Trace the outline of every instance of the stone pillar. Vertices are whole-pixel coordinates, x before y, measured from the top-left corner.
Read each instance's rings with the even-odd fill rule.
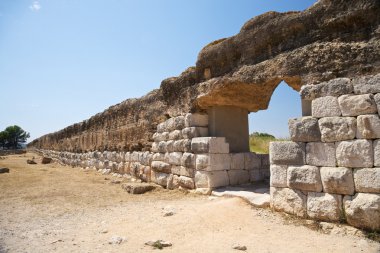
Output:
[[[230,106],[216,106],[208,109],[209,121],[209,132],[210,136],[215,137],[225,137],[227,142],[229,143],[230,151],[232,153],[245,152],[249,152],[249,139],[248,116],[248,111],[244,109],[236,107]]]

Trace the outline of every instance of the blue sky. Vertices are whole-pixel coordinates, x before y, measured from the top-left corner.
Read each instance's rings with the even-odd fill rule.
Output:
[[[290,1],[268,0],[194,0],[190,1],[170,0],[106,0],[0,0],[0,131],[9,125],[17,124],[31,133],[31,140],[45,134],[59,130],[71,124],[82,121],[107,108],[128,98],[139,97],[158,87],[164,78],[178,75],[189,66],[195,65],[197,55],[203,46],[214,40],[236,34],[244,23],[253,17],[271,10],[279,11],[304,10],[316,1],[310,0],[294,0]],[[283,137],[288,135],[287,124],[288,118],[300,116],[300,103],[298,94],[285,85],[281,85],[275,92],[268,110],[250,114],[250,131],[265,131]]]

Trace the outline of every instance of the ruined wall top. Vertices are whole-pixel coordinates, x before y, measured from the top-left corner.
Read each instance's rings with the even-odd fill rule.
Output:
[[[160,88],[139,99],[127,100],[100,113],[81,123],[75,124],[55,133],[46,135],[32,142],[29,146],[48,149],[76,151],[95,150],[138,150],[149,149],[152,142],[151,137],[157,124],[163,121],[169,116],[174,116],[188,112],[203,111],[211,106],[223,105],[240,107],[252,112],[266,109],[275,88],[284,79],[294,90],[299,90],[303,84],[315,84],[339,77],[352,77],[380,73],[380,2],[376,0],[320,0],[303,12],[289,12],[285,13],[269,12],[249,20],[237,35],[210,43],[201,50],[195,67],[190,67],[179,76],[163,80]]]

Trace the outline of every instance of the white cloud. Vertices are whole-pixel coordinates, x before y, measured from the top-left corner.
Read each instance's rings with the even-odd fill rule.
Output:
[[[32,5],[29,6],[29,8],[33,11],[39,11],[41,9],[41,5],[40,5],[39,1],[34,1]]]

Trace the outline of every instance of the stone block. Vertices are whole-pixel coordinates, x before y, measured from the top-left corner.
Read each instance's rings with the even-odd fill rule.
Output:
[[[173,152],[182,152],[184,151],[183,146],[183,140],[177,140],[173,142]]]
[[[380,74],[378,74],[374,76],[365,76],[357,78],[352,81],[355,95],[356,94],[360,94],[375,93],[380,93]]]
[[[188,127],[207,127],[208,125],[208,115],[206,114],[193,113],[189,113],[185,115],[185,126]]]
[[[195,163],[196,159],[195,155],[191,153],[187,153],[185,152],[181,158],[181,165],[189,168],[195,168]]]
[[[284,212],[295,215],[301,217],[306,217],[307,212],[306,208],[307,202],[307,196],[300,191],[287,188],[282,188],[270,187],[271,202],[271,206],[275,211]]]
[[[151,150],[150,148],[151,152],[157,153],[158,151],[159,153],[159,147],[158,149],[159,143],[157,142],[153,142],[152,145]]]
[[[300,93],[302,99],[311,100],[315,99],[316,98],[327,96],[332,96],[337,97],[341,95],[353,93],[353,86],[350,79],[348,78],[337,78],[329,81],[320,83],[321,84],[313,85],[308,85],[302,86]]]
[[[318,120],[317,118],[309,117],[304,117],[300,118],[290,119],[288,123],[291,140],[295,142],[307,142],[320,141],[321,139],[321,134],[319,129]]]
[[[331,194],[327,193],[323,193],[309,192],[307,198],[307,213],[310,218],[318,220],[329,221],[337,221],[341,220],[344,216],[343,217],[342,202],[342,196],[340,195]]]
[[[213,188],[230,185],[229,184],[229,178],[227,172],[228,171],[196,171],[195,176],[195,184],[196,188]]]
[[[156,142],[165,141],[169,140],[169,132],[165,132],[161,133],[156,132],[155,134],[154,132],[153,139]]]
[[[181,152],[171,152],[170,154],[169,152],[168,159],[168,163],[174,165],[181,165],[181,160],[183,153]]]
[[[352,169],[341,167],[320,167],[320,173],[323,187],[323,191],[329,193],[334,194],[349,195],[353,195],[355,190],[353,176]]]
[[[186,152],[191,152],[191,140],[189,139],[183,139],[182,141],[183,151]]]
[[[181,130],[175,130],[169,133],[169,140],[178,140],[182,139],[182,134]]]
[[[380,138],[380,120],[379,115],[375,114],[376,115],[359,115],[357,118],[357,129],[356,138],[361,139],[375,139]]]
[[[380,167],[377,167],[373,168],[366,168],[354,169],[354,179],[356,192],[369,193],[380,193]]]
[[[182,130],[185,126],[185,117],[183,116],[179,116],[177,117],[173,117],[169,119],[166,121],[167,129],[168,132],[171,132],[175,130]]]
[[[162,186],[167,187],[168,184],[169,174],[166,173],[156,172],[152,170],[151,175],[151,181]]]
[[[239,169],[241,170],[231,170],[227,171],[229,179],[229,184],[232,185],[238,185],[245,184],[250,182],[250,176],[249,171]]]
[[[322,142],[333,142],[354,139],[356,134],[356,118],[352,117],[327,117],[319,119],[319,126],[321,133],[321,138]]]
[[[244,168],[247,170],[252,170],[257,169],[257,170],[261,168],[262,166],[262,162],[261,158],[258,154],[251,152],[247,152],[245,153],[244,154]]]
[[[187,127],[183,129],[182,130],[182,134],[183,138],[188,139],[190,139],[198,137],[207,137],[208,135],[208,128],[206,127]]]
[[[170,141],[166,141],[165,144],[165,152],[170,152],[168,153],[174,152],[174,140],[168,140]]]
[[[193,178],[188,177],[184,176],[180,176],[178,179],[178,182],[179,186],[180,186],[187,189],[194,189],[195,187],[195,182]]]
[[[165,154],[161,153],[154,153],[152,157],[152,161],[165,161]]]
[[[376,94],[375,93],[374,98],[375,102],[377,106],[378,113],[380,116],[380,93]]]
[[[229,144],[227,143],[226,142],[224,137],[196,137],[198,138],[193,138],[191,144],[191,150],[195,153],[199,154],[200,153],[215,153],[224,154],[229,153]]]
[[[270,164],[285,165],[304,165],[305,163],[305,145],[304,143],[300,143],[294,142],[287,141],[283,142],[270,142],[269,152],[270,154]]]
[[[146,166],[150,166],[151,161],[152,163],[153,154],[149,153],[151,152],[146,151],[146,152],[141,153],[140,158],[140,163]]]
[[[317,118],[341,116],[341,111],[339,106],[338,99],[337,97],[329,96],[325,96],[327,97],[322,97],[314,99],[312,102],[312,116]]]
[[[230,169],[233,170],[241,170],[245,169],[245,153],[232,153],[230,154],[231,158],[231,165]]]
[[[151,167],[154,171],[166,173],[170,173],[171,171],[171,166],[172,168],[171,164],[166,163],[161,161],[153,161],[151,165]]]
[[[374,166],[380,167],[380,140],[376,140],[373,142],[374,152]]]
[[[161,153],[165,153],[166,151],[166,142],[164,141],[162,141],[158,143],[157,151]]]
[[[270,168],[270,186],[275,187],[287,187],[287,165],[271,165]]]
[[[347,221],[347,223],[353,226],[364,229],[376,231],[374,230],[380,230],[380,194],[362,193],[358,193],[353,196],[345,196],[343,200],[344,204],[345,213]]]
[[[336,153],[337,165],[343,167],[358,168],[373,167],[374,162],[373,161],[373,150],[372,141],[361,139],[363,140],[358,140],[344,141],[337,143]]]
[[[183,166],[172,166],[171,171],[172,174],[183,176],[194,178],[195,173],[195,169],[194,168],[190,168]]]
[[[250,169],[252,170],[248,170],[250,177],[250,182],[255,182],[262,181],[263,179],[263,178],[261,174],[259,169]]]
[[[356,116],[366,114],[372,114],[377,113],[377,107],[374,98],[375,97],[371,94],[366,94],[364,95],[343,95],[338,98],[339,105],[343,116]]]
[[[229,170],[230,169],[231,161],[231,156],[228,154],[199,154],[197,155],[196,156],[196,170],[209,171]]]
[[[288,187],[299,190],[306,191],[321,192],[322,190],[322,184],[320,176],[319,168],[315,166],[305,165],[303,166],[289,166],[287,172],[287,183]]]
[[[334,143],[311,142],[306,144],[306,162],[308,165],[319,166],[328,166],[332,167],[336,166],[335,145]]]

